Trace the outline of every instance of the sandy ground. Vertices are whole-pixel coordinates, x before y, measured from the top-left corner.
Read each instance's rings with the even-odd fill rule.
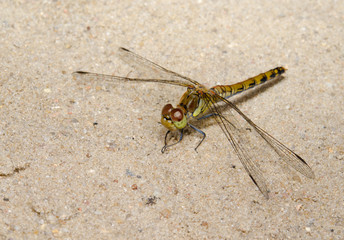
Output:
[[[344,1],[191,1],[144,1],[17,1],[1,0],[0,5],[0,198],[0,239],[344,239],[344,233],[344,93]],[[188,131],[182,143],[169,149],[165,154],[160,153],[166,130],[159,124],[161,107],[169,102],[176,104],[185,89],[179,87],[153,84],[108,83],[100,81],[81,82],[73,79],[71,72],[81,70],[120,75],[135,74],[135,69],[130,69],[116,55],[119,46],[125,47],[159,64],[210,86],[238,82],[278,66],[287,66],[289,70],[283,79],[235,100],[239,107],[255,122],[304,158],[315,172],[316,178],[312,180],[276,163],[261,164],[270,192],[270,199],[266,200],[249,178],[235,153],[217,126],[206,121],[197,125],[208,134],[205,142],[194,152],[201,135],[194,131]]]

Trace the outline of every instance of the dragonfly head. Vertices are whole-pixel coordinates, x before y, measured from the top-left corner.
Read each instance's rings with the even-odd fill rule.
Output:
[[[187,121],[186,112],[182,107],[178,106],[175,108],[170,104],[168,104],[163,107],[162,112],[161,123],[168,129],[172,131],[185,128],[187,124]]]

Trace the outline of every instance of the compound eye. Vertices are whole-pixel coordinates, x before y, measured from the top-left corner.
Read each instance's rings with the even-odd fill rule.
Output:
[[[169,115],[170,114],[172,109],[173,109],[173,106],[170,104],[168,104],[164,106],[162,110],[162,115],[165,116]]]
[[[171,117],[172,121],[177,122],[179,122],[183,120],[184,116],[184,115],[182,110],[178,108],[174,108],[171,112]]]

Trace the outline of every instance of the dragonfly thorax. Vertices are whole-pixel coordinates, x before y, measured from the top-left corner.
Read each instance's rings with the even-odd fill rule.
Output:
[[[185,109],[179,105],[175,108],[170,104],[168,104],[163,107],[162,112],[161,123],[167,128],[172,131],[185,128],[187,124],[187,120],[186,113]]]
[[[207,100],[203,98],[208,94],[206,94],[209,90],[204,87],[204,86],[201,85],[193,88],[190,88],[185,92],[181,98],[178,106],[182,107],[185,110],[187,118],[197,118],[199,115],[204,113],[207,109]]]

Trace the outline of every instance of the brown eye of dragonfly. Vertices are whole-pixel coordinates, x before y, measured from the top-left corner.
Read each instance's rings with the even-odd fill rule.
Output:
[[[183,120],[184,116],[182,110],[178,108],[174,108],[171,112],[171,117],[172,121],[178,122],[182,120]]]
[[[173,108],[174,107],[170,104],[168,104],[164,106],[162,110],[162,115],[165,116],[169,115],[171,111]]]

